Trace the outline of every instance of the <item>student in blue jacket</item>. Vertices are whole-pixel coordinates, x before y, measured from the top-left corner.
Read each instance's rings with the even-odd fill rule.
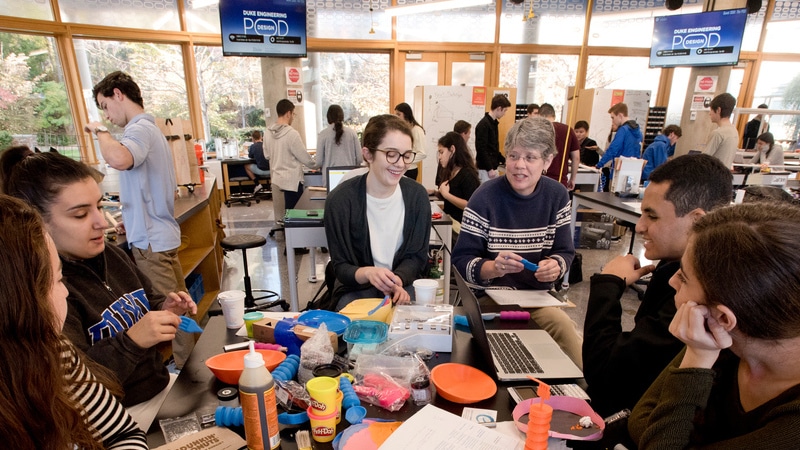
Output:
[[[649,145],[644,152],[643,157],[646,161],[642,175],[642,181],[647,180],[651,172],[657,167],[666,162],[668,158],[674,156],[675,146],[677,141],[682,135],[682,131],[680,127],[674,124],[666,127],[661,134],[655,138],[654,142]]]
[[[612,128],[616,130],[616,135],[596,166],[597,168],[601,168],[614,159],[621,156],[625,157],[640,158],[641,154],[642,133],[637,123],[633,120],[629,120],[628,115],[628,106],[624,103],[618,103],[610,108],[608,112],[612,121]]]

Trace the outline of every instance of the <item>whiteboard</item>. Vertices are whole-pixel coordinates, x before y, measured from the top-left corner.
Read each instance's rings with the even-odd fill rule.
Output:
[[[414,105],[415,117],[421,118],[420,122],[425,130],[425,147],[427,155],[426,159],[422,161],[422,184],[429,189],[434,189],[438,162],[436,157],[438,149],[437,143],[440,138],[453,129],[455,122],[459,120],[464,120],[472,124],[472,132],[468,145],[471,149],[475,149],[474,140],[474,129],[478,122],[484,117],[489,89],[481,87],[485,93],[483,97],[473,96],[475,87],[469,86],[417,86],[414,92]]]

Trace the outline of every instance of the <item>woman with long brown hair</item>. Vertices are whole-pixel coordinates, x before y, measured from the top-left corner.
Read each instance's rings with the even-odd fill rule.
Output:
[[[67,311],[67,290],[62,281],[59,257],[52,239],[45,231],[41,218],[33,208],[16,199],[0,194],[0,279],[0,357],[4,362],[0,367],[0,440],[12,448],[70,450],[74,448],[89,449],[116,448],[147,448],[144,434],[118,401],[85,365],[77,350],[61,334]]]

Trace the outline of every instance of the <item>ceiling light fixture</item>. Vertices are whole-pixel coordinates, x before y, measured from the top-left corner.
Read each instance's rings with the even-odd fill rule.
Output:
[[[455,9],[487,5],[493,2],[493,0],[438,0],[425,3],[419,3],[400,5],[388,7],[385,10],[389,16],[394,16],[416,14],[426,13],[451,9]]]
[[[373,13],[373,9],[372,0],[370,0],[370,6],[369,10],[370,14],[370,22],[371,26],[369,32],[369,34],[375,34],[374,25]]]

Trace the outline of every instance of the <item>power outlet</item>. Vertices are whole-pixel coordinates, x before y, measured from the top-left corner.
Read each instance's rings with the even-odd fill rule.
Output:
[[[697,112],[696,111],[692,111],[690,114],[690,120],[692,121],[696,120],[697,114]]]

